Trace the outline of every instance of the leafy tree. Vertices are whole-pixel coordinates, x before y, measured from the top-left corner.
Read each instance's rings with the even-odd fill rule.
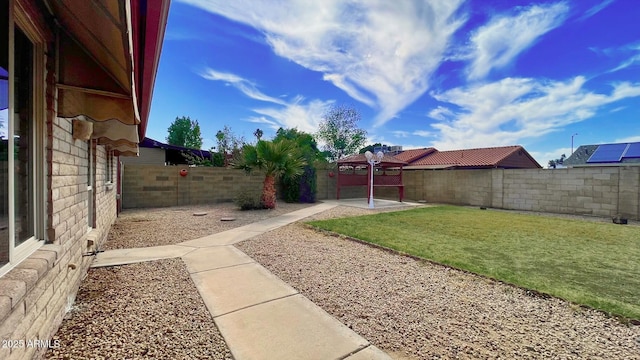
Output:
[[[227,166],[228,164],[227,159],[228,155],[233,156],[240,152],[243,146],[246,142],[243,137],[239,137],[234,134],[229,126],[225,125],[223,130],[219,130],[216,134],[217,144],[218,144],[217,149],[217,156],[214,156],[214,164],[218,163],[217,159],[222,159],[222,165],[217,166]]]
[[[282,127],[277,130],[276,135],[272,141],[277,142],[284,140],[290,140],[295,142],[300,148],[308,162],[319,161],[325,160],[326,158],[323,153],[319,149],[316,141],[312,135],[298,130],[295,128],[283,129]]]
[[[375,148],[377,147],[381,147],[384,145],[380,143],[374,143],[376,144],[369,145],[364,147],[360,149],[358,153],[361,154],[367,153],[366,152],[366,151],[370,151],[373,153]]]
[[[276,207],[276,197],[275,180],[285,176],[289,178],[294,178],[301,175],[306,162],[295,142],[288,140],[276,142],[260,140],[255,146],[247,144],[243,146],[241,155],[235,158],[233,166],[249,172],[254,169],[264,171],[265,176],[261,198],[261,202],[265,208],[272,209]]]
[[[166,139],[169,144],[179,146],[195,149],[200,149],[202,146],[202,138],[200,128],[197,120],[192,120],[188,117],[177,117],[168,128],[168,135]]]
[[[563,165],[565,158],[566,160],[566,155],[564,154],[563,153],[559,159],[551,160],[550,160],[548,164],[548,168],[552,168],[554,169],[559,165]]]
[[[357,127],[357,124],[361,118],[360,114],[354,107],[341,106],[331,108],[325,115],[319,125],[319,129],[316,137],[325,143],[324,149],[330,152],[332,160],[337,160],[343,156],[356,153],[364,144],[366,140],[366,131]]]
[[[283,175],[281,183],[285,202],[300,202],[311,203],[315,202],[317,189],[315,162],[322,161],[326,162],[326,158],[323,153],[319,151],[317,144],[312,135],[298,130],[296,128],[288,129],[279,128],[272,142],[289,141],[294,141],[300,150],[307,164],[304,167],[303,175],[292,178]]]
[[[211,157],[206,157],[201,151],[200,154],[187,152],[180,152],[189,165],[198,166],[204,166],[208,167],[215,166],[213,156],[213,152]]]

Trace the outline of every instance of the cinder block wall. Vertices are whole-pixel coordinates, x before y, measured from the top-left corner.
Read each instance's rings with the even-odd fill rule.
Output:
[[[640,167],[631,167],[598,167],[549,170],[541,169],[516,169],[512,170],[494,169],[468,170],[405,170],[403,174],[405,199],[409,201],[425,200],[432,203],[443,203],[559,213],[592,215],[605,217],[619,214],[631,219],[640,219]],[[261,174],[246,175],[238,170],[218,168],[186,168],[190,174],[182,179],[179,174],[180,167],[149,166],[126,164],[123,191],[123,207],[147,207],[172,206],[229,201],[241,190],[260,191],[263,178]],[[336,199],[336,170],[318,169],[317,174],[317,200]],[[367,197],[366,186],[344,187],[340,194],[341,199]],[[398,200],[398,191],[396,187],[383,188],[375,188],[375,197]]]
[[[116,217],[116,189],[105,184],[106,170],[106,152],[103,146],[95,146],[96,177],[94,186],[96,214],[95,228],[89,232],[87,217],[87,160],[88,142],[72,139],[71,120],[56,118],[48,121],[47,160],[49,189],[47,202],[48,224],[47,234],[48,242],[0,279],[0,338],[29,341],[51,339],[59,327],[65,314],[73,302],[81,282],[89,267],[92,257],[83,255],[95,250],[105,241],[110,227]],[[0,349],[0,359],[29,359],[39,357],[47,348],[26,345],[11,349]],[[88,240],[92,240],[95,245],[89,246]]]
[[[242,170],[212,167],[160,166],[154,165],[124,164],[123,171],[123,183],[122,196],[123,208],[137,208],[179,206],[225,202],[232,202],[239,192],[260,193],[263,185],[264,175],[258,171],[247,174]],[[187,170],[187,176],[180,176],[181,169]]]
[[[589,215],[607,217],[619,214],[628,218],[640,220],[640,166],[628,166],[626,167],[595,167],[548,170],[542,169],[510,169],[452,170],[404,170],[403,176],[405,199],[409,201],[425,200],[432,203],[441,203],[492,207],[506,209]],[[318,170],[318,199],[336,199],[335,178],[328,177],[328,170]],[[396,188],[375,188],[375,197],[393,200],[398,200],[398,192]],[[340,198],[366,197],[366,187],[344,188]]]
[[[492,170],[503,174],[494,176],[494,195],[489,206],[500,208],[589,215],[609,217],[619,214],[632,219],[638,219],[640,211],[640,167],[598,167],[546,170]]]

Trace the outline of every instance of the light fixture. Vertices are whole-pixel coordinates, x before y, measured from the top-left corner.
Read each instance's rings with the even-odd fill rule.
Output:
[[[375,155],[370,151],[366,151],[365,156],[370,166],[370,184],[368,204],[370,209],[374,208],[373,192],[374,180],[374,169],[375,165],[381,162],[384,155],[382,151],[380,151]]]

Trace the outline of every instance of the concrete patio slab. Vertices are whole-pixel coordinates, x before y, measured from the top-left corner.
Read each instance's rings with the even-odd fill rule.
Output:
[[[401,202],[392,200],[380,199],[374,199],[374,208],[405,208],[415,206],[423,206],[426,204],[422,204],[413,202]],[[354,207],[368,209],[368,199],[364,198],[351,198],[353,199],[329,200],[322,200],[328,204]]]
[[[295,360],[304,359],[311,360],[340,359],[368,346],[369,342],[348,328],[302,295],[295,295],[289,297],[267,302],[218,317],[214,319],[231,350],[232,354],[236,360],[270,360],[274,359],[285,360]]]
[[[193,273],[217,269],[237,265],[245,264],[254,262],[255,261],[239,250],[232,246],[217,246],[213,247],[205,248],[195,250],[181,257],[188,268],[189,273]]]
[[[164,245],[166,246],[161,246],[142,248],[120,249],[106,251],[98,254],[91,265],[91,267],[99,267],[120,265],[171,258],[180,257],[194,250],[196,248],[177,245]]]
[[[372,345],[352,355],[345,358],[345,360],[392,360],[392,358],[384,352]]]
[[[271,300],[297,294],[296,290],[284,282],[257,263],[246,264],[190,274],[193,280],[210,312],[214,318],[221,315]]]
[[[261,234],[263,231],[256,230],[249,226],[245,226],[233,229],[192,240],[181,243],[180,245],[201,248],[205,247],[229,245],[246,240]]]
[[[291,221],[278,221],[276,218],[272,219],[265,220],[251,224],[251,228],[253,231],[257,231],[261,233],[267,232],[287,225],[296,221],[297,220]]]

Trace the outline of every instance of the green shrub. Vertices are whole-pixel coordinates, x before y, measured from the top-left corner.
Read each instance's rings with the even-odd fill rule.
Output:
[[[284,177],[281,182],[281,188],[284,200],[289,203],[314,203],[316,200],[317,185],[316,184],[316,171],[313,165],[305,165],[303,175],[294,178]]]
[[[234,199],[234,203],[239,206],[241,210],[248,210],[263,209],[264,207],[262,203],[261,204],[260,194],[258,193],[246,191],[241,191],[237,193]]]

